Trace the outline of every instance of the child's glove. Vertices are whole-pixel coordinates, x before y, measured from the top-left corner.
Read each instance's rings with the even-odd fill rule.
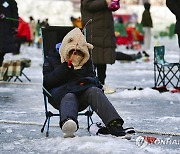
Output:
[[[62,43],[57,43],[55,47],[57,52],[59,52],[59,49]]]
[[[110,11],[115,11],[119,9],[120,7],[120,5],[119,0],[106,0],[106,2]]]
[[[68,66],[68,62],[63,62],[65,63],[62,63],[64,69],[70,72],[73,71],[74,71],[74,67],[72,63],[69,65]]]

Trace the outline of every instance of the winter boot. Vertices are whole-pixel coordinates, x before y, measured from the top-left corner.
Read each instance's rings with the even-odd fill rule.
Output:
[[[150,57],[148,53],[145,51],[142,52],[145,57]]]
[[[132,56],[132,60],[136,60],[142,58],[142,56],[141,52],[136,53],[138,54],[133,54]]]
[[[70,137],[71,138],[76,136],[74,134],[77,129],[77,125],[76,122],[71,119],[67,119],[62,126],[62,130],[64,134],[64,138],[66,138]]]
[[[103,89],[105,94],[111,94],[115,92],[116,92],[116,90],[111,88],[108,87],[110,86],[104,85],[103,84]]]
[[[121,136],[125,136],[126,134],[126,133],[123,127],[122,126],[122,125],[119,121],[115,120],[114,120],[110,122],[107,127],[109,128],[109,132],[112,136],[113,135],[117,137]]]

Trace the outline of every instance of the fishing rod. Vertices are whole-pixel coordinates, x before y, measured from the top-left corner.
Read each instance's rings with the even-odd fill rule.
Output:
[[[0,14],[0,19],[5,20],[15,21],[20,22],[19,19],[14,18],[10,17],[6,17],[4,14]]]

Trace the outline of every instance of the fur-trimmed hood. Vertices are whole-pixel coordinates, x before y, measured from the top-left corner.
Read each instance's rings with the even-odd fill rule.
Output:
[[[74,68],[75,69],[80,69],[88,60],[90,56],[89,54],[89,50],[87,49],[93,49],[93,45],[89,43],[87,43],[85,37],[79,28],[75,28],[72,30],[65,36],[59,49],[59,51],[61,58],[61,62],[68,62],[69,58],[70,59],[69,55],[70,51],[75,50],[80,50],[84,55],[83,59],[81,59],[77,65],[75,63]]]

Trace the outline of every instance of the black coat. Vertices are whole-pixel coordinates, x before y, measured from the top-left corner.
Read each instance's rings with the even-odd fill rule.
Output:
[[[148,27],[152,28],[153,26],[153,24],[150,11],[148,10],[144,10],[143,14],[142,15],[142,19],[141,23],[143,27]]]
[[[15,0],[0,0],[0,14],[4,14],[6,17],[14,19],[12,20],[4,19],[0,19],[0,52],[6,53],[11,52],[16,52],[15,41],[14,36],[15,38],[15,30],[18,26],[18,11],[17,4]]]
[[[177,22],[176,20],[175,34],[176,33],[180,35],[180,9],[179,11],[180,7],[180,0],[166,0],[166,4],[167,6],[170,10],[176,17]]]
[[[46,89],[51,93],[53,98],[57,104],[59,104],[61,100],[65,95],[65,94],[70,93],[80,94],[85,90],[90,87],[95,86],[100,87],[99,82],[96,77],[94,72],[93,65],[91,60],[89,60],[83,65],[82,69],[76,70],[67,66],[67,63],[61,63],[60,59],[59,54],[55,53],[57,54],[53,54],[46,58],[43,67],[43,84]]]
[[[113,64],[115,61],[115,50],[116,46],[115,41],[114,27],[114,23],[112,13],[108,8],[105,0],[81,0],[81,4],[82,26],[84,27],[89,20],[92,19],[92,24],[90,24],[86,27],[87,31],[87,42],[92,43],[94,46],[92,53],[93,62],[96,64]]]

